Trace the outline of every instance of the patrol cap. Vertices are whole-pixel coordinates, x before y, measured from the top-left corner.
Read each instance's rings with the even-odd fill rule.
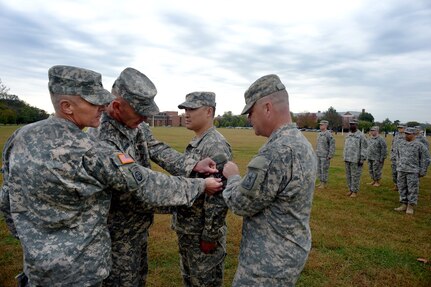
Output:
[[[319,124],[321,125],[324,124],[328,124],[330,123],[326,120],[321,120]]]
[[[371,127],[370,131],[379,131],[379,127],[378,126],[375,126]]]
[[[423,131],[423,130],[422,126],[415,126],[416,130],[419,131]]]
[[[398,123],[397,128],[405,128],[405,125],[401,124],[399,124]]]
[[[408,127],[405,129],[405,133],[408,134],[415,134],[416,132],[416,128],[412,127]]]
[[[102,77],[99,73],[82,68],[62,65],[57,65],[50,68],[48,72],[49,81],[48,86],[49,90],[52,95],[64,95],[79,96],[88,102],[95,105],[104,105],[110,103],[115,97],[110,92],[103,88],[102,81],[101,82]]]
[[[349,122],[349,124],[353,124],[357,125],[358,123],[359,122],[355,119],[351,119]]]
[[[200,91],[198,92],[193,92],[186,95],[186,101],[179,105],[178,106],[179,109],[184,109],[188,108],[195,109],[203,106],[207,106],[216,107],[215,97],[215,93],[211,92],[208,92]]]
[[[157,90],[155,86],[151,80],[145,75],[139,71],[133,68],[127,67],[129,68],[124,69],[116,80],[113,85],[113,92],[115,91],[125,100],[129,103],[136,112],[143,116],[151,116],[158,113],[159,109],[154,100],[155,95],[157,94]]]
[[[278,76],[274,74],[270,74],[262,77],[256,80],[246,91],[244,95],[246,105],[241,113],[242,114],[247,114],[255,103],[255,102],[264,97],[279,91],[286,90],[284,85]]]

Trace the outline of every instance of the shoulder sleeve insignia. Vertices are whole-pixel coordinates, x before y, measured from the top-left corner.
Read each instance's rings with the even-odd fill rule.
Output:
[[[255,182],[257,177],[257,173],[250,171],[243,180],[241,184],[244,189],[251,190]]]

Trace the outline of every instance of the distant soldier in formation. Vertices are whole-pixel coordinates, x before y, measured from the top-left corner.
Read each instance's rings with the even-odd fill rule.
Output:
[[[269,138],[267,142],[260,150],[258,154],[249,162],[245,176],[241,178],[237,165],[229,161],[222,172],[228,180],[223,195],[227,204],[235,214],[243,216],[242,235],[238,266],[232,286],[294,286],[306,262],[311,246],[311,237],[309,221],[316,174],[317,162],[316,156],[311,145],[291,120],[289,108],[288,93],[277,75],[267,75],[256,80],[244,94],[246,105],[241,114],[247,114],[256,134]]]
[[[345,137],[345,143],[343,155],[345,164],[346,174],[346,178],[349,191],[347,192],[347,196],[356,197],[360,187],[360,179],[364,162],[366,161],[367,151],[367,141],[363,133],[358,130],[357,127],[358,123],[357,120],[351,120],[349,124],[350,124],[350,130],[349,134]]]
[[[416,140],[424,144],[428,150],[430,145],[427,139],[424,135],[424,132],[422,127],[420,126],[416,126]]]
[[[331,132],[327,130],[328,126],[328,121],[322,120],[320,123],[320,131],[317,137],[317,148],[316,146],[317,164],[318,177],[320,181],[318,188],[323,190],[326,186],[328,179],[329,168],[331,159],[334,155],[335,151],[335,140]]]
[[[415,140],[415,135],[416,131],[415,128],[409,127],[405,131],[405,141],[400,142],[397,146],[396,151],[395,150],[397,157],[398,187],[401,205],[394,210],[401,212],[406,212],[406,214],[414,214],[414,207],[417,205],[419,189],[419,177],[425,177],[429,163],[430,162],[426,159],[429,158],[429,150],[425,148],[425,146],[418,141]]]
[[[394,185],[394,186],[393,190],[398,191],[397,180],[397,157],[396,152],[395,152],[399,143],[404,141],[405,139],[405,133],[404,135],[405,126],[401,124],[400,123],[397,127],[398,132],[395,134],[392,140],[390,156],[391,162],[392,177]]]
[[[204,287],[208,286],[215,287],[223,285],[224,261],[226,254],[226,236],[227,228],[225,220],[228,208],[221,193],[213,196],[200,196],[191,207],[179,207],[174,210],[172,225],[178,236],[180,263],[184,285],[188,287]],[[215,94],[211,92],[194,92],[186,95],[186,101],[179,105],[178,109],[185,109],[185,127],[195,132],[195,136],[188,145],[184,153],[185,160],[200,160],[208,157],[212,158],[218,163],[217,167],[221,173],[224,164],[232,158],[231,147],[224,137],[219,133],[213,125],[216,104],[215,99]],[[193,172],[189,177],[205,177],[205,175]]]
[[[368,148],[367,157],[370,176],[373,181],[368,184],[376,187],[380,186],[380,180],[382,176],[382,171],[385,159],[387,155],[387,146],[386,142],[379,134],[379,126],[373,126],[370,131],[371,136],[368,140]]]

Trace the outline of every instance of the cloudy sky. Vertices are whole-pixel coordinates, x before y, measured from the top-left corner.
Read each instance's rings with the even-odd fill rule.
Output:
[[[146,1],[34,0],[0,0],[0,80],[15,94],[31,105],[52,112],[47,86],[47,71],[51,66],[61,64],[84,67],[102,73],[104,86],[109,89],[117,76],[126,67],[134,67],[148,76],[155,84],[158,90],[156,101],[162,111],[178,111],[177,106],[189,92],[201,90],[214,91],[217,96],[217,115],[229,111],[239,115],[244,105],[243,93],[255,79],[270,73],[278,74],[286,86],[290,95],[291,111],[296,112],[309,112],[326,111],[331,105],[338,111],[360,111],[364,108],[380,122],[385,119],[407,121],[431,122],[431,0],[365,0],[237,1],[233,0],[201,1],[150,0]]]

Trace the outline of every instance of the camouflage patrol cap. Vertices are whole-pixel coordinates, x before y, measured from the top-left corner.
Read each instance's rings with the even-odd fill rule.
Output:
[[[371,127],[370,131],[379,131],[379,127],[378,126],[375,126]]]
[[[326,120],[321,120],[319,124],[319,125],[326,124],[326,125],[330,123]]]
[[[57,65],[50,68],[48,72],[49,81],[48,86],[49,90],[52,95],[65,95],[80,96],[88,102],[95,105],[105,105],[112,101],[115,97],[108,91],[104,89],[101,81],[102,77],[99,73],[82,68],[62,65]]]
[[[270,74],[262,77],[256,80],[247,90],[244,95],[246,105],[241,113],[242,114],[247,114],[255,103],[260,99],[264,97],[279,91],[286,90],[284,85],[278,76],[274,74]]]
[[[398,123],[397,128],[405,128],[405,125],[401,124],[399,124]]]
[[[412,127],[408,127],[405,129],[405,133],[408,134],[415,134],[416,132],[416,128]]]
[[[179,109],[184,109],[188,108],[195,109],[204,106],[209,106],[214,107],[216,106],[215,97],[215,93],[211,92],[193,92],[186,95],[186,101],[179,105],[178,106]]]
[[[143,116],[151,116],[158,113],[159,109],[154,100],[157,93],[157,89],[151,80],[145,75],[139,71],[133,68],[127,67],[129,68],[124,69],[116,80],[113,85],[113,92],[115,92],[129,103],[135,111],[139,114]]]
[[[358,123],[359,122],[355,119],[351,119],[349,122],[349,124],[353,124],[357,125]]]
[[[415,127],[418,132],[423,131],[423,130],[422,126],[415,126]]]

